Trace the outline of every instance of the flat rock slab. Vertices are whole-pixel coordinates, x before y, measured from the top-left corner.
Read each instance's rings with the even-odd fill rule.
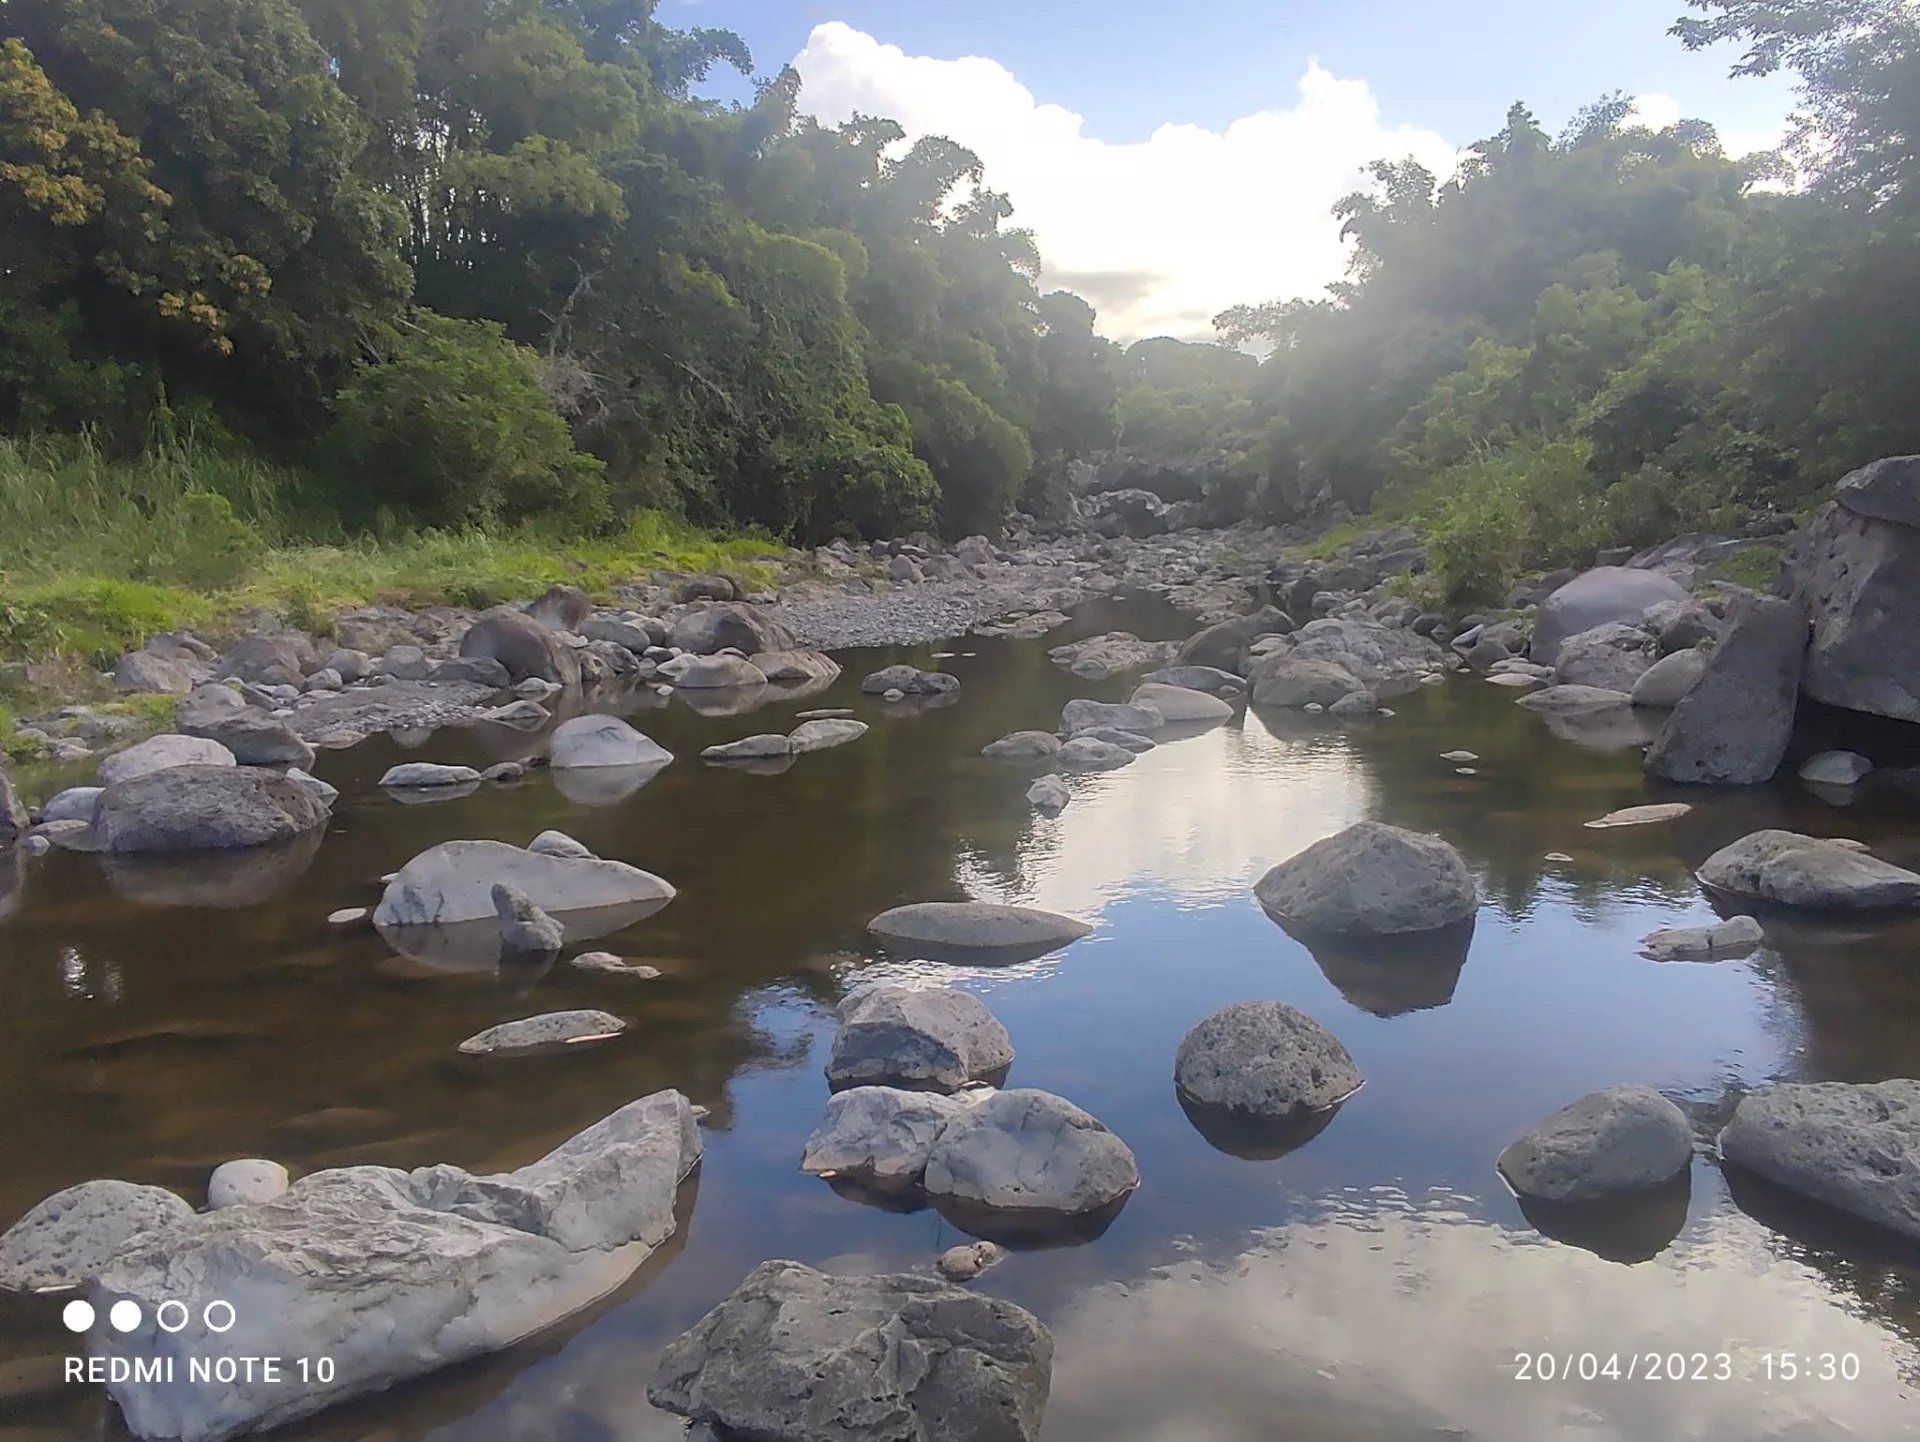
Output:
[[[599,1010],[570,1010],[543,1014],[500,1024],[477,1033],[459,1044],[459,1053],[471,1056],[490,1056],[542,1050],[611,1039],[625,1031],[628,1024],[622,1019]]]
[[[800,1168],[811,1175],[854,1179],[890,1192],[918,1187],[934,1142],[947,1125],[976,1102],[973,1092],[956,1096],[867,1084],[839,1092],[830,1097],[823,1119],[807,1140]]]
[[[545,912],[556,913],[640,904],[664,904],[676,894],[673,886],[657,876],[617,861],[554,855],[521,849],[498,841],[448,841],[413,857],[385,888],[373,920],[378,927],[434,926],[495,917],[492,886],[503,882],[522,892]]]
[[[1050,1386],[1053,1347],[1050,1334],[1033,1316],[1012,1303],[974,1293],[937,1279],[911,1275],[833,1277],[788,1260],[761,1263],[726,1300],[664,1350],[647,1396],[655,1406],[722,1428],[727,1435],[770,1442],[1035,1442]]]
[[[1093,773],[1119,769],[1132,764],[1136,753],[1131,749],[1091,735],[1080,735],[1062,745],[1055,759],[1061,770],[1077,773]]]
[[[1457,851],[1441,838],[1368,821],[1325,839],[1269,870],[1254,887],[1257,899],[1279,921],[1312,935],[1392,935],[1440,929],[1473,918],[1479,905],[1474,879]]]
[[[177,1226],[194,1218],[193,1209],[176,1194],[157,1187],[105,1179],[79,1183],[43,1200],[0,1236],[0,1291],[23,1291],[77,1287],[91,1284],[132,1239],[145,1232]]]
[[[940,695],[959,690],[961,683],[959,677],[949,673],[924,671],[908,665],[896,665],[881,669],[864,677],[861,688],[864,694],[883,695],[896,690],[906,695]]]
[[[673,760],[672,754],[618,717],[601,715],[573,717],[556,728],[549,739],[549,752],[552,767],[556,769],[637,768],[659,768]]]
[[[879,1083],[952,1092],[970,1082],[1000,1075],[1013,1062],[1014,1050],[1006,1028],[971,994],[951,989],[877,985],[852,992],[839,1007],[839,1027],[825,1073],[834,1086],[856,1086]]]
[[[1790,906],[1836,910],[1905,909],[1920,906],[1920,875],[1875,858],[1854,844],[1778,830],[1764,830],[1740,839],[1709,856],[1696,873],[1701,882],[1715,890]]]
[[[1744,1097],[1718,1140],[1722,1158],[1781,1187],[1911,1239],[1920,1240],[1920,1080],[1896,1079],[1873,1084],[1824,1083],[1775,1085]]]
[[[1737,916],[1724,921],[1704,926],[1661,929],[1642,938],[1642,954],[1654,960],[1688,960],[1731,959],[1751,954],[1765,938],[1760,922],[1750,916]]]
[[[1086,1216],[1123,1200],[1140,1184],[1136,1160],[1127,1145],[1090,1114],[1061,1097],[1040,1090],[1014,1089],[997,1092],[953,1121],[939,1135],[929,1156],[923,1184],[929,1196],[973,1210],[1006,1213],[1023,1218]]]
[[[850,743],[865,735],[869,729],[867,723],[847,718],[823,718],[803,722],[790,733],[789,740],[794,754],[806,754],[832,748]]]
[[[721,743],[704,748],[701,753],[703,759],[710,761],[764,760],[792,756],[793,744],[788,735],[776,733],[761,733],[727,743]]]
[[[614,953],[603,951],[593,951],[579,954],[569,959],[567,964],[574,969],[591,974],[622,977],[633,980],[656,980],[663,974],[659,968],[650,965],[630,962]]]
[[[1058,754],[1062,746],[1060,738],[1053,733],[1039,730],[1024,730],[1011,733],[996,740],[984,747],[981,754],[987,758],[1018,763],[1032,763],[1050,760]]]
[[[1154,708],[1126,703],[1110,703],[1084,699],[1075,699],[1065,703],[1060,720],[1060,731],[1069,738],[1091,731],[1108,729],[1146,735],[1163,728],[1165,717]]]
[[[1176,1053],[1175,1080],[1181,1094],[1196,1104],[1276,1122],[1336,1106],[1361,1087],[1362,1078],[1344,1044],[1311,1017],[1289,1005],[1275,1001],[1254,1001],[1232,1004],[1210,1015],[1186,1034]]]
[[[1633,697],[1626,692],[1574,684],[1551,686],[1520,698],[1515,704],[1530,710],[1552,714],[1582,713],[1631,706]],[[1511,683],[1509,677],[1489,677],[1489,681]],[[1528,678],[1510,678],[1523,681]]]
[[[1605,829],[1660,824],[1679,819],[1691,813],[1694,807],[1686,803],[1658,803],[1623,808],[1582,824],[1587,829]]]
[[[1691,1162],[1691,1130],[1683,1111],[1649,1086],[1620,1085],[1587,1095],[1542,1120],[1502,1151],[1497,1164],[1501,1173],[1519,1196],[1550,1202],[1582,1202],[1657,1188],[1686,1168]]]
[[[447,765],[419,762],[401,763],[389,769],[381,777],[378,784],[384,788],[408,789],[413,788],[435,788],[445,786],[462,786],[481,781],[480,773],[473,768],[462,765]]]
[[[898,946],[933,948],[948,952],[1022,951],[1040,955],[1088,935],[1094,928],[1076,919],[1033,908],[981,902],[921,902],[892,908],[869,921],[868,932]]]

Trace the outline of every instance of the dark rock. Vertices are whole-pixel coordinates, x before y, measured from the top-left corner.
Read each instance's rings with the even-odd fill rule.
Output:
[[[1254,888],[1262,905],[1279,920],[1306,933],[1388,935],[1438,929],[1474,917],[1478,903],[1474,881],[1459,853],[1443,839],[1367,820],[1323,840],[1269,870]]]
[[[1648,774],[1672,780],[1713,785],[1755,785],[1770,779],[1778,768],[1791,737],[1802,666],[1808,643],[1806,616],[1797,604],[1773,598],[1751,597],[1736,612],[1729,631],[1711,655],[1700,678],[1675,706],[1645,759]]]
[[[554,632],[522,611],[511,608],[497,608],[481,615],[460,639],[459,655],[497,661],[515,684],[530,678],[561,686],[577,685],[580,679],[579,664],[571,648],[560,641]]]
[[[577,632],[581,624],[592,612],[592,602],[583,590],[567,585],[554,585],[540,597],[525,606],[525,613],[538,623],[550,629]]]
[[[1657,572],[1614,567],[1593,568],[1558,587],[1541,602],[1533,634],[1531,658],[1540,664],[1554,664],[1565,639],[1609,622],[1640,623],[1652,608],[1666,601],[1684,602],[1689,595],[1677,582]]]
[[[329,815],[326,805],[301,783],[255,768],[188,765],[154,771],[107,786],[96,811],[93,833],[101,850],[112,852],[157,852],[240,849],[294,837],[324,825]]]
[[[797,648],[796,638],[785,625],[751,604],[731,601],[719,601],[700,605],[676,618],[669,629],[667,644],[697,655],[707,655],[731,648],[748,657],[763,652],[791,651]]]

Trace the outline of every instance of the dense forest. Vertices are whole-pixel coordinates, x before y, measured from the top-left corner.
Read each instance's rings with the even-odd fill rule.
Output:
[[[1745,71],[1797,73],[1805,108],[1783,154],[1734,161],[1706,123],[1639,129],[1624,97],[1603,98],[1553,136],[1519,103],[1449,178],[1388,158],[1332,218],[1353,242],[1351,274],[1325,297],[1236,306],[1217,320],[1221,344],[1108,343],[1078,296],[1041,290],[1039,250],[969,150],[868,116],[828,129],[799,112],[792,70],[759,80],[751,105],[720,105],[695,94],[715,66],[754,67],[729,31],[662,27],[651,0],[0,0],[0,437],[0,508],[29,530],[28,473],[58,474],[66,438],[129,464],[186,438],[223,456],[198,503],[218,524],[251,524],[265,511],[312,534],[538,526],[588,537],[649,511],[806,542],[935,528],[954,536],[999,528],[1017,503],[1045,510],[1069,460],[1105,450],[1228,453],[1248,514],[1279,521],[1341,505],[1425,519],[1458,593],[1488,589],[1515,567],[1801,504],[1841,468],[1880,453],[1920,450],[1920,20],[1906,0],[1700,0],[1662,44],[1735,43]],[[0,570],[21,569],[28,542],[0,546]]]

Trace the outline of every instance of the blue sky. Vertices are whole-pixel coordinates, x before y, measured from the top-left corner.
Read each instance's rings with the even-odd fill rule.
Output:
[[[832,124],[855,110],[895,116],[911,133],[945,133],[980,152],[991,183],[1012,193],[1017,221],[1035,229],[1051,284],[1067,285],[1094,300],[1110,335],[1205,334],[1212,311],[1235,301],[1317,292],[1345,263],[1327,207],[1359,182],[1368,159],[1412,153],[1443,174],[1459,150],[1501,126],[1508,103],[1523,98],[1554,131],[1580,106],[1615,88],[1642,97],[1645,120],[1657,126],[1684,115],[1713,121],[1736,154],[1773,143],[1793,100],[1788,80],[1731,80],[1732,51],[1692,55],[1666,33],[1685,0],[1478,0],[1468,5],[1419,0],[1133,3],[1129,0],[661,0],[663,23],[728,27],[746,39],[763,74],[796,59],[804,79],[802,106]],[[748,92],[739,81],[714,84],[710,92],[737,99]]]

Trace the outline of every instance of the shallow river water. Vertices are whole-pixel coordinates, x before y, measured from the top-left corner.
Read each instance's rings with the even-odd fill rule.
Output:
[[[1767,1080],[1920,1076],[1920,927],[1771,925],[1768,947],[1747,961],[1655,964],[1636,953],[1645,931],[1711,918],[1689,870],[1715,847],[1766,824],[1858,837],[1913,865],[1914,818],[1871,796],[1843,810],[1788,783],[1709,797],[1676,825],[1595,832],[1581,822],[1647,798],[1635,750],[1570,745],[1498,688],[1464,677],[1390,701],[1398,715],[1359,730],[1293,714],[1243,717],[1072,785],[1067,811],[1042,819],[1022,799],[1029,773],[979,759],[980,746],[1013,728],[1050,727],[1073,695],[1125,696],[1057,672],[1040,643],[972,641],[842,656],[848,673],[829,691],[741,716],[701,716],[678,700],[632,717],[681,759],[632,795],[568,797],[552,774],[438,803],[402,805],[373,784],[396,759],[478,763],[532,749],[535,739],[448,729],[408,751],[389,739],[322,756],[317,771],[344,791],[322,846],[263,901],[207,872],[113,875],[83,854],[31,860],[0,934],[0,1221],[73,1181],[108,1175],[172,1186],[197,1203],[209,1169],[231,1156],[274,1156],[298,1172],[349,1162],[515,1167],[635,1096],[672,1085],[707,1107],[705,1161],[683,1194],[681,1231],[627,1285],[580,1317],[508,1351],[328,1413],[278,1435],[377,1442],[657,1442],[682,1428],[644,1400],[655,1352],[768,1257],[845,1270],[921,1268],[962,1237],[934,1211],[889,1212],[843,1197],[796,1166],[825,1103],[831,1004],[854,978],[916,969],[976,992],[1009,1028],[1017,1051],[1009,1084],[1058,1091],[1101,1118],[1137,1153],[1144,1184],[1097,1240],[1018,1254],[974,1285],[1032,1308],[1055,1332],[1056,1362],[1043,1442],[1253,1442],[1271,1438],[1726,1439],[1920,1436],[1920,1269],[1914,1256],[1722,1173],[1710,1140],[1744,1090]],[[548,826],[672,880],[678,900],[597,946],[661,967],[660,981],[437,970],[395,957],[373,932],[329,930],[327,913],[376,900],[379,876],[442,839],[489,836],[522,844]],[[1267,867],[1363,816],[1444,834],[1480,879],[1483,904],[1466,956],[1394,968],[1362,955],[1316,957],[1262,914],[1250,887]],[[1540,1232],[1498,1180],[1493,1158],[1520,1129],[1588,1090],[1628,1080],[1655,1085],[1688,1110],[1700,1145],[1687,1187],[1626,1229]],[[1220,1005],[1252,997],[1294,1002],[1341,1036],[1368,1080],[1322,1132],[1285,1156],[1244,1156],[1200,1133],[1174,1095],[1172,1057],[1183,1032]],[[965,897],[1031,903],[1095,922],[1092,936],[1041,960],[992,970],[875,960],[864,922],[904,901]],[[67,1341],[51,1299],[13,1298],[0,1307],[0,1439],[124,1436],[98,1391],[40,1383]],[[792,710],[846,704],[875,724],[862,740],[763,776],[704,766],[700,746],[789,725]],[[619,1041],[547,1058],[468,1060],[453,1048],[483,1026],[536,1012],[588,1005],[632,1019]],[[869,668],[947,651],[965,686],[956,705],[896,716],[857,688]],[[1069,635],[1126,626],[1151,637],[1191,629],[1155,602],[1084,608]],[[1580,1379],[1581,1353],[1678,1360],[1690,1380]],[[1540,1354],[1572,1355],[1573,1379],[1521,1380],[1516,1354]],[[1440,757],[1455,747],[1480,753],[1472,776]]]

